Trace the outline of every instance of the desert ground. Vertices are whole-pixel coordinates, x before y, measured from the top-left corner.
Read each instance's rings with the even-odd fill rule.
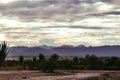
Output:
[[[38,71],[25,71],[21,70],[23,71],[0,71],[0,80],[119,80],[120,78],[118,79],[117,79],[119,76],[116,77],[112,75],[116,75],[117,73],[117,76],[119,72],[117,71],[73,71],[75,72],[67,71],[59,71],[55,73],[45,73]],[[113,78],[115,77],[116,79]]]

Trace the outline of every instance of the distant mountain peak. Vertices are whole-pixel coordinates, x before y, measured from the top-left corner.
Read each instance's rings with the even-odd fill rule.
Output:
[[[83,45],[75,46],[67,45],[57,46],[59,47],[51,46],[44,45],[42,46],[28,47],[24,46],[12,47],[9,48],[10,52],[8,55],[9,56],[17,56],[21,55],[26,56],[37,56],[41,53],[45,55],[49,55],[48,56],[53,54],[55,53],[62,56],[85,56],[87,54],[93,54],[99,56],[120,56],[120,47],[119,45],[111,46],[98,46],[94,47],[96,46],[92,47],[92,46],[87,47]]]
[[[44,45],[42,46],[41,47],[41,48],[46,49],[51,49],[55,47],[51,46]]]

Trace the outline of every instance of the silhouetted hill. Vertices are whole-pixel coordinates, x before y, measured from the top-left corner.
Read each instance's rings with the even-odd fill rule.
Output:
[[[98,56],[120,56],[120,46],[103,46],[95,47],[89,46],[91,47],[86,47],[82,45],[74,47],[74,46],[65,45],[57,47],[52,46],[48,46],[44,45],[45,46],[31,47],[20,46],[22,47],[18,46],[20,47],[12,47],[8,48],[10,49],[10,52],[8,56],[17,56],[21,55],[26,56],[37,56],[41,53],[47,56],[51,55],[56,53],[57,54],[61,56],[85,56],[87,54],[94,54]]]

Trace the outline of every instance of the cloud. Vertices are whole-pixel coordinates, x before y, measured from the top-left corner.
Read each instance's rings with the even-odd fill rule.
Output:
[[[17,0],[6,4],[0,3],[0,18],[1,16],[0,23],[0,34],[4,34],[4,36],[10,44],[11,45],[25,45],[30,46],[45,45],[43,44],[50,45],[60,45],[64,44],[73,45],[77,45],[81,44],[86,45],[91,45],[96,46],[110,44],[110,45],[115,44],[120,44],[118,38],[120,38],[120,32],[119,34],[120,28],[119,29],[120,23],[120,15],[119,17],[120,12],[119,7],[120,9],[119,4],[117,0],[38,0],[24,0],[20,1]]]
[[[79,25],[76,26],[72,25],[74,26],[68,25],[70,26],[54,26],[42,27],[45,28],[69,28],[76,29],[74,28],[83,29],[112,29],[108,27],[104,27],[92,26],[87,27],[89,26],[77,26]]]
[[[119,16],[120,15],[120,11],[111,11],[107,12],[99,13],[95,13],[85,14],[88,16],[103,16],[110,15],[114,16],[118,15]]]
[[[120,11],[110,11],[112,12],[107,12],[103,14],[110,15],[120,15]]]
[[[12,3],[6,5],[2,4],[0,6],[0,11],[2,16],[14,17],[18,17],[20,20],[25,21],[37,21],[41,19],[41,20],[52,21],[50,20],[55,21],[68,21],[66,22],[70,21],[79,20],[81,16],[79,15],[83,14],[95,12],[99,10],[100,10],[100,12],[104,9],[108,10],[109,7],[110,10],[117,5],[112,5],[112,4],[110,5],[106,3],[101,2],[97,2],[97,1],[93,3],[90,3],[94,1],[90,0],[92,1],[88,0],[83,1],[85,0],[51,0],[35,1],[30,1],[25,0],[23,1],[16,1]],[[85,16],[84,17],[85,19]]]

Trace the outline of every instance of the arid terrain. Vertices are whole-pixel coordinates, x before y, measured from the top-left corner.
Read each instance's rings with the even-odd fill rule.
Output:
[[[43,73],[39,71],[0,71],[0,80],[119,80],[119,77],[120,75],[117,74],[120,72],[110,71],[76,71],[78,72],[74,71],[76,72],[66,71],[59,71],[55,73]]]

